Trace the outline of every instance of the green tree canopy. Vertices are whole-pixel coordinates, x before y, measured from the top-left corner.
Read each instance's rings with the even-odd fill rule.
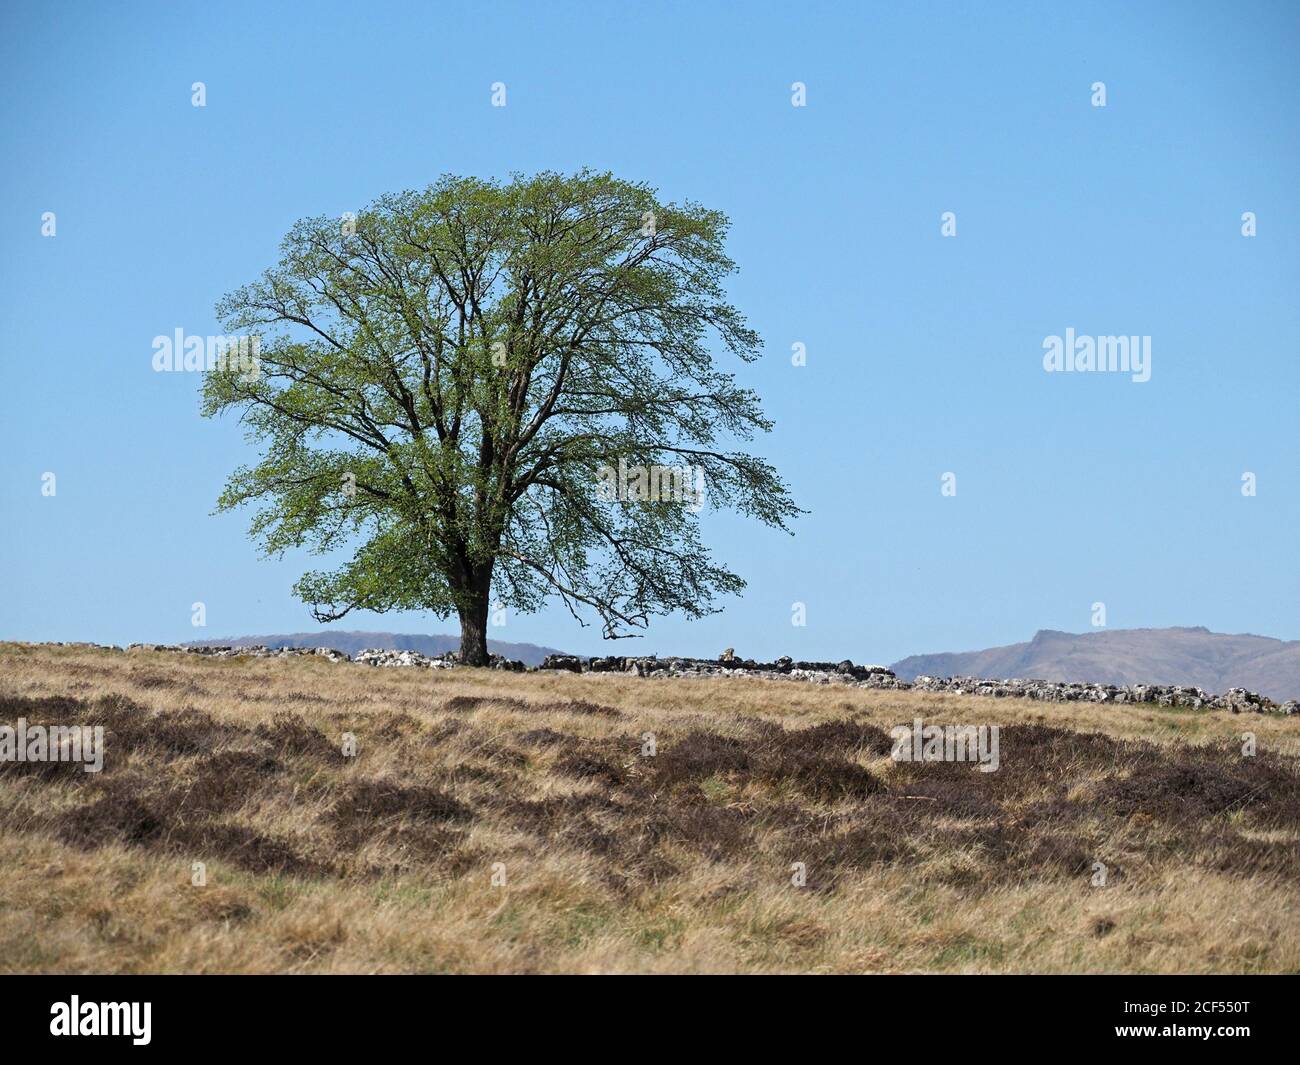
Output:
[[[348,545],[353,557],[338,569],[306,573],[294,588],[320,621],[335,621],[353,610],[421,610],[460,618],[464,660],[486,662],[486,622],[492,602],[526,613],[558,595],[580,621],[596,615],[607,638],[633,635],[654,615],[678,611],[695,618],[714,611],[716,596],[742,590],[744,581],[715,560],[699,538],[699,507],[683,496],[630,500],[611,490],[610,470],[687,467],[705,482],[707,506],[738,511],[781,529],[798,512],[777,472],[760,458],[727,448],[771,428],[755,395],[714,364],[710,342],[749,362],[758,357],[759,339],[724,296],[722,280],[735,269],[723,247],[728,220],[716,210],[658,202],[654,189],[584,171],[572,177],[549,173],[503,183],[447,176],[425,190],[383,196],[352,219],[313,218],[298,222],[283,241],[280,263],[222,300],[216,310],[227,332],[260,337],[260,372],[228,363],[208,372],[204,383],[204,414],[236,409],[264,455],[258,465],[236,469],[219,499],[219,510],[257,504],[251,531],[269,555],[304,546],[323,554]]]

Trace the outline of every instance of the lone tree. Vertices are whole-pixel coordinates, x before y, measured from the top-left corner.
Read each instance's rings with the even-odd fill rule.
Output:
[[[354,217],[303,219],[284,238],[280,263],[222,300],[216,310],[227,332],[260,338],[259,368],[222,363],[205,375],[203,414],[236,409],[265,454],[256,466],[236,469],[219,499],[218,510],[258,503],[251,530],[269,556],[304,546],[322,554],[355,544],[352,559],[333,571],[307,572],[294,588],[320,622],[336,621],[353,610],[417,609],[460,618],[463,661],[485,664],[488,612],[497,605],[527,613],[557,594],[580,622],[594,611],[607,639],[635,634],[656,613],[712,614],[716,595],[742,590],[745,581],[714,561],[698,536],[700,478],[709,507],[733,509],[781,529],[798,511],[774,469],[760,458],[727,449],[718,436],[744,440],[770,428],[755,394],[716,367],[706,344],[712,338],[745,362],[758,358],[759,339],[724,297],[721,282],[735,267],[723,250],[726,216],[693,204],[661,204],[650,187],[584,171],[571,177],[549,173],[503,183],[447,176],[425,190],[384,196]],[[688,490],[663,492],[663,470],[675,468],[669,483]]]

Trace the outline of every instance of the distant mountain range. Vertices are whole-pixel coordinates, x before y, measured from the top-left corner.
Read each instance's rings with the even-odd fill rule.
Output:
[[[919,675],[1083,681],[1115,685],[1141,683],[1194,685],[1219,694],[1231,687],[1243,687],[1277,700],[1300,698],[1300,641],[1286,641],[1248,634],[1232,635],[1212,632],[1203,627],[1185,628],[1100,630],[1081,634],[1042,629],[1029,642],[977,651],[910,656],[891,666],[898,676],[909,681]]]
[[[416,651],[431,656],[459,649],[460,636],[432,634],[428,635],[323,630],[311,633],[259,635],[192,641],[184,646],[205,646],[328,647],[350,655],[367,648]],[[488,639],[488,651],[533,666],[538,666],[546,655],[564,653],[551,648],[525,643],[512,643]]]

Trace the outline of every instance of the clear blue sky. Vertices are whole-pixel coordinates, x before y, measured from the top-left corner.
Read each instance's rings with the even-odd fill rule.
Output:
[[[383,192],[425,185],[441,173],[504,177],[513,171],[605,169],[725,211],[732,218],[733,298],[765,339],[767,355],[740,375],[761,393],[778,428],[761,443],[809,512],[792,538],[732,519],[710,521],[710,539],[750,586],[705,622],[666,618],[620,650],[875,660],[1018,641],[1040,628],[1089,629],[1093,602],[1105,602],[1110,627],[1192,625],[1300,639],[1300,5],[1285,3],[678,4],[43,4],[6,2],[0,21],[0,311],[3,323],[0,443],[0,639],[171,640],[316,628],[289,586],[314,559],[263,560],[246,536],[247,515],[210,515],[227,472],[252,455],[235,423],[198,417],[198,375],[153,373],[151,338],[174,331],[215,334],[214,301],[272,264],[280,237],[298,217],[355,210]],[[1152,380],[1043,372],[1042,340],[1065,332],[1152,336]],[[488,634],[596,653],[607,645],[558,606]],[[412,614],[349,618],[348,628],[450,632],[455,624]],[[206,603],[207,629],[190,626],[192,602]],[[940,236],[943,211],[957,213],[957,237]],[[207,83],[207,107],[191,107],[192,82]],[[1242,212],[1257,213],[1258,236],[1241,236]],[[807,107],[790,106],[793,81],[807,84]],[[507,84],[507,107],[489,105],[494,81]],[[1093,82],[1106,83],[1107,107],[1090,106]],[[792,343],[807,344],[807,366],[790,366]],[[44,211],[57,213],[57,237],[41,236]],[[790,625],[793,602],[806,603],[807,627]],[[941,496],[940,476],[957,474],[957,496]],[[42,496],[42,473],[57,474],[57,496]],[[1257,475],[1257,496],[1240,493],[1245,471]]]

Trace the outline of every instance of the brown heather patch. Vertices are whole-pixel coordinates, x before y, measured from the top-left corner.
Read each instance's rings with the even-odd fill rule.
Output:
[[[546,703],[533,708],[536,712],[547,713],[561,713],[583,715],[592,715],[608,717],[621,717],[621,712],[615,708],[582,700],[566,700],[568,701]]]
[[[334,809],[332,819],[336,825],[350,828],[362,833],[368,828],[393,818],[408,817],[416,821],[448,822],[469,820],[472,815],[470,809],[445,793],[431,787],[405,787],[389,781],[366,781],[352,783]]]
[[[519,736],[519,742],[525,746],[546,748],[558,745],[567,745],[577,743],[575,737],[565,735],[549,728],[542,728],[527,731]]]
[[[129,679],[135,686],[147,689],[169,689],[179,687],[180,683],[174,678],[153,670],[140,669],[131,671]]]
[[[341,758],[342,743],[332,744],[320,730],[310,725],[299,715],[291,712],[276,712],[269,724],[259,724],[254,730],[254,734],[261,739],[267,741],[273,750],[282,757],[312,758],[317,760],[337,762]]]
[[[0,763],[0,970],[29,971],[1279,971],[1300,969],[1300,779],[1296,722],[1130,708],[1070,707],[752,681],[638,681],[633,678],[369,669],[314,660],[229,660],[0,645],[0,723],[104,725],[105,771],[97,776],[67,764]],[[929,723],[1000,724],[1001,769],[891,761],[889,729],[919,716]],[[1241,757],[1240,731],[1256,732],[1260,754]],[[191,862],[207,863],[208,887],[189,886]],[[341,756],[342,733],[358,736],[357,758]],[[807,888],[790,886],[794,862],[807,868]],[[1096,862],[1107,866],[1107,888],[1090,886]],[[641,757],[643,733],[656,735],[657,756]]]
[[[444,709],[451,712],[461,713],[483,709],[504,711],[526,712],[530,709],[529,704],[520,699],[504,697],[454,695],[444,703]]]
[[[623,769],[608,759],[590,754],[575,752],[563,756],[554,763],[554,768],[560,773],[580,779],[592,781],[610,787],[622,785],[625,781],[626,775]]]

